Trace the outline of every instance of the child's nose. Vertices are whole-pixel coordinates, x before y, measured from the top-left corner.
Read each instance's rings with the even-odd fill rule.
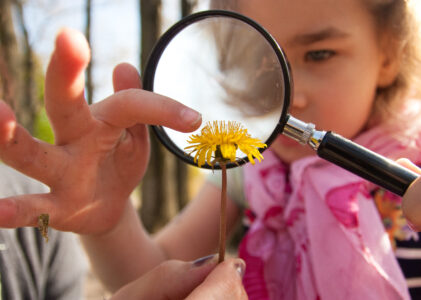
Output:
[[[305,95],[301,92],[296,90],[295,92],[294,90],[294,95],[292,101],[291,108],[294,109],[303,109],[307,107],[308,102]]]
[[[307,93],[306,94],[307,88],[307,81],[305,80],[306,76],[306,74],[301,68],[297,67],[292,69],[292,74],[294,79],[293,90],[293,94],[291,106],[290,105],[291,110],[300,110],[305,109],[308,104]]]

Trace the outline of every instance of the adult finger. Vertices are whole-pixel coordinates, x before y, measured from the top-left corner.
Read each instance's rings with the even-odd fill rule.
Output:
[[[45,99],[46,109],[54,131],[56,143],[60,145],[68,142],[79,137],[90,125],[91,118],[89,108],[84,97],[84,71],[90,59],[90,50],[87,42],[82,33],[69,29],[62,29],[56,37],[55,49],[50,60],[46,76]]]
[[[95,117],[114,126],[122,128],[128,128],[138,124],[162,125],[183,132],[190,132],[198,128],[202,121],[201,116],[198,112],[170,98],[147,91],[138,89],[127,89],[116,93],[95,105],[92,110]]]
[[[25,128],[17,124],[14,114],[10,107],[4,102],[0,100],[0,157],[5,163],[21,172],[42,182],[48,185],[55,176],[56,172],[61,168],[60,163],[65,161],[63,158],[64,153],[52,145],[46,143],[35,139],[29,134]],[[58,163],[54,166],[50,165],[51,160]]]
[[[123,164],[121,172],[124,174],[131,174],[132,179],[135,173],[140,178],[144,175],[142,170],[146,168],[149,157],[149,136],[147,128],[144,124],[137,124],[129,128],[127,128],[127,133],[121,136],[125,138],[122,138],[119,143],[119,147],[116,149],[115,156],[118,162],[120,157],[127,161],[128,158],[134,159],[130,165]],[[114,92],[134,88],[141,89],[141,82],[139,74],[136,68],[128,63],[121,63],[114,68],[113,73],[113,82]]]
[[[118,291],[112,298],[112,300],[118,300],[123,299],[127,300],[134,299],[155,299],[157,300],[164,299],[168,300],[185,299],[193,289],[199,285],[212,270],[216,265],[217,261],[216,256],[212,257],[208,257],[199,261],[199,263],[184,262],[172,260],[173,261],[166,261],[137,280],[127,285]]]
[[[179,103],[172,99],[153,93],[141,90],[141,83],[139,75],[136,69],[129,64],[125,63],[116,66],[113,73],[113,81],[114,89],[117,93],[102,101],[92,109],[96,117],[114,126],[122,128],[128,128],[138,124],[142,124],[161,125],[185,132],[189,132],[196,129],[201,123],[201,115],[197,112]]]
[[[237,299],[246,300],[248,298],[242,283],[242,279],[245,269],[245,263],[240,259],[228,259],[217,266],[210,274],[201,285],[194,290],[185,300],[214,299]]]
[[[113,75],[113,86],[115,92],[132,88],[141,88],[141,82],[139,74],[135,67],[127,63],[123,63],[118,65],[114,68]]]
[[[16,118],[13,112],[9,106],[2,100],[0,100],[0,145],[8,143],[12,140],[13,136],[15,130],[17,125]]]
[[[403,214],[407,220],[409,224],[414,231],[421,231],[421,177],[419,177],[411,183],[407,190],[403,196],[402,201],[402,208]],[[421,174],[421,169],[414,164],[407,158],[402,158],[397,160],[398,163],[403,166],[416,173]]]
[[[50,222],[55,222],[54,218],[55,214],[53,196],[50,194],[34,194],[30,195],[22,195],[0,199],[0,227],[7,228],[13,228],[31,226],[37,226],[37,219],[41,214],[48,213],[50,216]]]
[[[421,231],[421,177],[419,177],[411,184],[403,196],[402,201],[402,208],[403,214],[407,220],[409,224],[414,231]]]
[[[403,166],[416,173],[421,174],[421,169],[409,160],[410,159],[405,158],[401,158],[397,160],[397,164],[398,163]]]

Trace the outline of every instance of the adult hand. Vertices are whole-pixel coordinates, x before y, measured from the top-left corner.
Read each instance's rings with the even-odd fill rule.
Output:
[[[402,199],[402,209],[403,213],[409,224],[413,229],[417,231],[421,231],[421,177],[417,178],[408,188]],[[416,173],[421,174],[421,169],[419,168],[407,159],[399,159],[397,162],[403,166],[415,172]]]
[[[54,131],[55,145],[44,143],[32,137],[26,130],[16,123],[13,112],[4,102],[0,100],[0,158],[8,165],[48,185],[52,189],[49,194],[27,195],[7,198],[0,200],[0,227],[9,227],[36,226],[38,216],[45,213],[49,214],[51,227],[61,230],[87,234],[95,234],[109,231],[119,219],[130,194],[145,172],[149,155],[149,142],[146,124],[162,125],[184,132],[195,130],[201,123],[200,114],[171,99],[142,90],[139,76],[135,68],[127,64],[123,64],[116,67],[113,74],[113,85],[116,93],[91,107],[87,105],[84,96],[84,71],[90,59],[89,46],[81,33],[65,28],[57,35],[55,48],[47,70],[45,92],[45,103],[48,116]]]
[[[120,289],[110,300],[153,299],[164,299],[169,300],[182,299],[195,300],[218,299],[248,299],[242,283],[242,276],[244,272],[245,264],[241,259],[228,259],[217,265],[217,259],[210,259],[204,263],[202,260],[200,264],[187,262],[175,261],[174,260],[163,263],[145,275]]]

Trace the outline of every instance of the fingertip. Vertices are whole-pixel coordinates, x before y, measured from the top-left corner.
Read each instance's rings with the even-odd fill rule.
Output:
[[[401,164],[405,164],[411,161],[407,158],[403,157],[402,158],[398,158],[396,161]]]
[[[45,85],[45,104],[49,115],[55,115],[56,111],[53,112],[49,109],[55,105],[61,110],[64,108],[60,105],[67,103],[79,102],[82,106],[84,101],[84,88],[85,84],[84,75],[84,71],[90,60],[90,51],[89,46],[83,34],[75,30],[68,28],[62,28],[59,32],[56,38],[55,49],[49,63],[46,76]]]
[[[421,174],[421,169],[415,164],[410,160],[407,158],[400,158],[396,160],[397,163],[402,166],[416,173]]]
[[[233,263],[234,265],[234,267],[237,273],[240,276],[241,280],[244,276],[246,267],[245,261],[241,259],[235,259]]]
[[[406,219],[409,226],[415,231],[421,231],[421,204],[420,200],[421,188],[421,176],[415,180],[410,185],[403,196],[402,201],[402,209],[403,215]]]
[[[239,276],[242,279],[245,273],[246,266],[245,261],[240,258],[229,258],[220,263],[219,262],[218,268],[220,268],[224,269],[232,274],[232,272],[236,272]]]
[[[180,110],[180,119],[183,127],[187,126],[186,130],[183,132],[190,132],[195,130],[199,128],[202,122],[202,115],[198,112],[194,110],[187,107],[184,108]]]
[[[216,264],[218,260],[218,256],[215,254],[210,254],[212,255],[208,255],[195,260],[195,261],[192,262],[192,266],[195,267],[200,267],[208,264],[212,264],[216,265]]]
[[[121,63],[116,66],[113,71],[113,83],[115,92],[122,90],[133,88],[142,88],[142,86],[138,70],[135,67],[128,63]]]
[[[85,68],[89,62],[90,58],[90,48],[88,43],[86,39],[82,33],[76,30],[69,28],[61,28],[57,35],[55,43],[55,47],[54,56],[58,59],[56,60],[61,67],[60,69],[63,73],[70,76],[74,76],[81,72]]]
[[[0,100],[0,144],[5,144],[9,142],[13,138],[16,128],[17,125],[15,116],[12,110],[4,101]]]
[[[12,228],[15,226],[15,222],[17,214],[17,208],[16,203],[12,200],[7,198],[5,199],[1,199],[0,202],[0,227],[8,228]]]

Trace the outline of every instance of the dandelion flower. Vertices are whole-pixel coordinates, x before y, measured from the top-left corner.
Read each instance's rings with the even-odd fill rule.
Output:
[[[195,153],[194,162],[198,164],[199,167],[207,163],[213,166],[216,162],[223,163],[236,161],[236,153],[237,149],[241,150],[248,158],[253,165],[255,163],[254,158],[258,159],[259,162],[264,158],[257,148],[265,148],[266,144],[262,143],[259,139],[252,137],[240,123],[231,121],[214,121],[212,122],[208,122],[202,129],[200,134],[193,134],[187,142],[192,145],[185,147],[186,150],[191,150],[189,154]]]
[[[207,163],[212,166],[217,162],[221,165],[222,176],[220,222],[219,251],[219,262],[224,261],[226,244],[226,222],[227,183],[226,162],[236,162],[236,151],[238,149],[248,156],[249,161],[253,164],[255,163],[254,158],[256,158],[260,161],[264,158],[257,148],[263,148],[267,146],[258,139],[252,138],[245,128],[240,123],[230,121],[226,122],[222,121],[213,121],[206,124],[202,129],[200,134],[193,134],[187,142],[191,145],[184,148],[191,151],[189,154],[195,153],[194,161],[199,167]]]

